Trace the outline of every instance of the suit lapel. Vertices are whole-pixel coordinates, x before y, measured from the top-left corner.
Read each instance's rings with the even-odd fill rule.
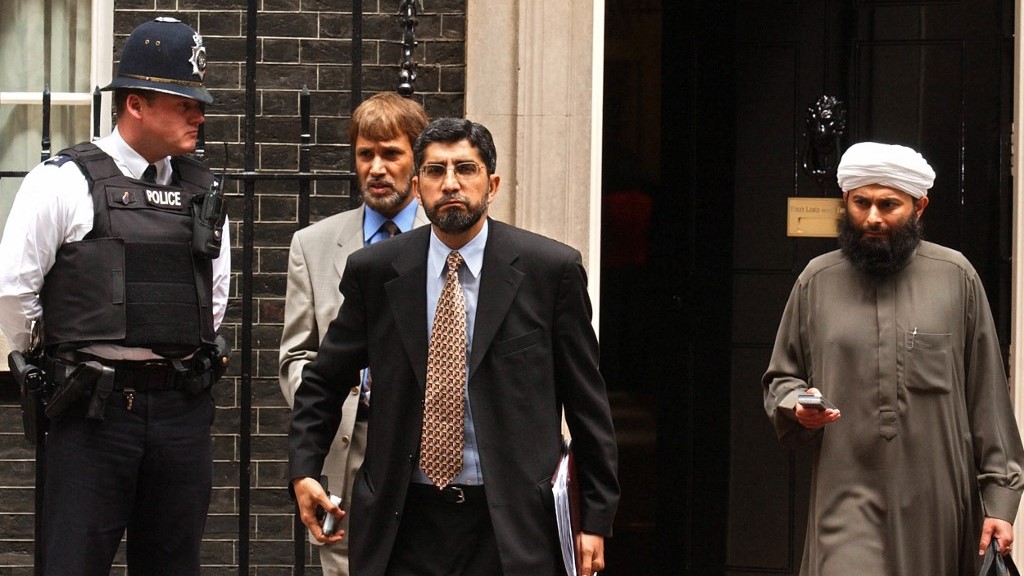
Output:
[[[335,252],[336,257],[334,264],[340,281],[348,256],[360,248],[364,247],[363,224],[365,205],[361,205],[355,210],[354,217],[346,220],[339,229],[335,240],[341,249]],[[418,205],[413,225],[414,229],[422,226],[429,225],[429,221],[422,207]]]
[[[490,219],[488,237],[481,272],[481,280],[468,377],[471,378],[490,346],[516,295],[523,276],[522,272],[513,266],[519,255],[518,251],[507,232],[507,225]]]
[[[362,204],[354,212],[354,217],[346,219],[338,231],[336,237],[336,241],[340,249],[335,252],[335,258],[334,265],[340,281],[348,256],[363,246],[363,232],[362,227],[365,208]]]
[[[398,276],[384,284],[388,303],[397,326],[401,341],[421,387],[425,384],[427,358],[426,318],[427,314],[426,293],[427,252],[429,244],[429,227],[420,227],[401,236],[408,236],[408,246],[403,246],[393,265]],[[389,242],[400,241],[395,239]]]

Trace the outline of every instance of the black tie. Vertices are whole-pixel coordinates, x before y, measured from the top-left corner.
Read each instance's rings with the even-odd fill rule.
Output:
[[[143,181],[152,184],[156,184],[156,178],[157,170],[155,165],[150,164],[143,173],[142,178]]]
[[[381,229],[386,233],[389,238],[401,233],[399,228],[392,220],[388,220],[382,224]]]

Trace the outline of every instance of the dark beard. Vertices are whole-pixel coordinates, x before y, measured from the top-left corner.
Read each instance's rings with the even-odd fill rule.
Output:
[[[870,275],[877,276],[889,276],[902,269],[919,245],[922,237],[922,226],[916,212],[913,212],[906,222],[890,230],[887,238],[876,238],[866,237],[863,230],[854,226],[850,220],[849,214],[842,220],[838,240],[841,251],[856,268]]]
[[[442,231],[449,234],[459,234],[470,229],[483,217],[487,210],[486,202],[475,205],[467,200],[464,205],[465,211],[450,209],[441,214],[438,207],[441,202],[426,210],[427,218]]]

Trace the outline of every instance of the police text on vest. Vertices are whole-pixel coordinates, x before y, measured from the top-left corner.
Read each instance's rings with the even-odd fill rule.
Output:
[[[170,191],[152,190],[146,189],[147,202],[153,205],[181,208],[180,191]]]

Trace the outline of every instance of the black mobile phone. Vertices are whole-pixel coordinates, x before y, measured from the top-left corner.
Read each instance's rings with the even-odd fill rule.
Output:
[[[805,408],[818,410],[833,409],[839,409],[825,397],[818,395],[801,393],[798,397],[798,403]]]

